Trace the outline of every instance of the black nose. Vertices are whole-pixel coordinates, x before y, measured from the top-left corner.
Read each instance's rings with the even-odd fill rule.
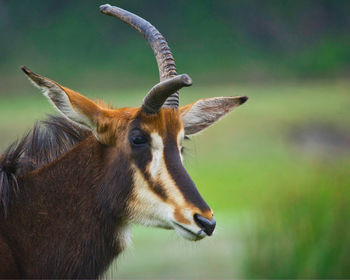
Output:
[[[211,221],[198,214],[195,214],[194,217],[194,219],[197,224],[208,236],[212,235],[213,232],[215,228],[216,224],[216,222],[214,218],[213,217]]]

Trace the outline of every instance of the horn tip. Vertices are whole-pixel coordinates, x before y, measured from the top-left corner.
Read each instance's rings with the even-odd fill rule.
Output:
[[[111,6],[110,4],[104,4],[100,6],[99,9],[102,13],[106,13],[107,11]]]
[[[185,86],[187,87],[192,85],[192,80],[189,75],[185,74],[182,74],[181,77],[181,79],[184,85]]]

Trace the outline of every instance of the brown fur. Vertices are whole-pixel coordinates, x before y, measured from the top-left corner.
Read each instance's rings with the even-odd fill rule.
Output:
[[[26,70],[33,81],[46,90],[47,96],[62,113],[88,129],[62,118],[53,118],[45,123],[46,129],[38,125],[16,145],[11,146],[0,158],[0,200],[2,205],[0,219],[0,277],[43,278],[97,278],[105,271],[110,263],[125,247],[124,232],[130,222],[142,222],[142,216],[153,217],[162,213],[156,212],[152,213],[154,204],[167,204],[166,212],[172,210],[175,221],[163,221],[161,216],[156,222],[163,223],[161,227],[170,228],[173,223],[191,226],[187,231],[194,233],[197,241],[200,228],[196,226],[194,218],[196,213],[211,221],[213,213],[201,196],[183,166],[180,155],[179,134],[184,128],[181,116],[191,111],[196,102],[178,110],[170,108],[162,108],[158,114],[147,114],[140,108],[127,108],[115,109],[106,106],[101,102],[95,102],[46,78]],[[151,134],[162,146],[161,154],[157,164],[162,170],[155,169],[163,175],[152,176],[153,151],[155,143],[151,143]],[[141,133],[149,140],[145,145],[133,146],[132,134]],[[154,197],[150,206],[143,196],[136,193],[150,191]],[[136,174],[139,182],[135,182]]]
[[[0,230],[1,236],[0,243],[2,255],[0,257],[0,278],[6,277],[53,278],[97,278],[107,267],[110,262],[123,248],[123,242],[117,238],[119,227],[123,226],[126,213],[124,213],[126,198],[128,191],[122,190],[131,184],[123,176],[128,174],[127,165],[115,161],[111,162],[109,154],[119,152],[98,143],[89,132],[89,137],[84,135],[85,131],[72,125],[61,119],[59,125],[68,131],[62,135],[60,145],[46,150],[53,161],[41,167],[43,163],[37,160],[32,153],[31,146],[39,145],[40,138],[46,134],[40,133],[33,133],[22,148],[23,162],[18,163],[17,172],[18,185],[20,189],[16,195],[11,194],[6,217],[1,214],[0,221]],[[67,148],[71,149],[75,141],[80,141],[75,148],[61,157],[58,151],[66,145],[71,144]],[[110,170],[117,164],[118,168],[126,167],[115,174]],[[26,165],[25,161],[33,162],[31,168],[21,169],[22,165]],[[116,185],[117,181],[120,189],[107,190],[110,184]],[[50,139],[47,133],[41,145],[46,146]],[[78,140],[73,139],[75,132],[82,136]],[[120,155],[118,160],[125,161],[125,157]],[[110,197],[106,203],[104,192]],[[100,179],[103,173],[104,180]],[[75,167],[70,167],[73,162]],[[120,196],[115,196],[119,192]],[[7,163],[2,162],[3,166]]]
[[[1,172],[15,181],[9,180],[7,187],[8,193],[6,197],[7,204],[0,219],[0,277],[43,278],[96,278],[103,273],[110,263],[124,249],[124,242],[120,234],[128,222],[130,215],[127,205],[133,188],[131,162],[138,164],[153,191],[165,201],[170,203],[171,199],[160,183],[152,182],[146,168],[151,158],[143,153],[140,158],[133,153],[128,142],[128,131],[134,126],[138,126],[148,134],[155,131],[164,138],[165,146],[172,150],[180,167],[175,167],[180,177],[185,171],[180,161],[176,137],[182,125],[178,110],[162,109],[159,115],[146,115],[140,109],[124,108],[119,110],[103,108],[97,122],[97,131],[100,144],[90,132],[61,118],[54,118],[46,123],[49,129],[43,130],[37,125],[31,134],[24,138],[15,151],[9,151],[1,157]],[[186,199],[189,194],[189,203],[198,203],[198,209],[208,210],[197,190],[184,185],[183,194]],[[188,224],[188,220],[182,216],[180,204],[174,214],[179,221]]]

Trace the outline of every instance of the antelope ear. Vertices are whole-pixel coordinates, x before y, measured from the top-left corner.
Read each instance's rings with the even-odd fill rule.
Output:
[[[218,97],[203,99],[201,99],[191,104],[184,106],[180,107],[180,112],[185,131],[185,135],[190,135],[195,134],[201,131],[214,123],[231,111],[235,108],[244,103],[249,99],[245,96],[238,96],[236,97]]]
[[[33,84],[37,87],[41,89],[43,93],[54,106],[62,115],[70,120],[91,130],[96,134],[96,130],[98,119],[103,113],[103,109],[93,101],[78,93],[68,88],[66,88],[51,80],[35,73],[28,69],[27,67],[23,66],[21,68]]]

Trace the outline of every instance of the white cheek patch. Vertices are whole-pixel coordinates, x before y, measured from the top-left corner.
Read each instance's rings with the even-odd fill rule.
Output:
[[[151,190],[148,183],[143,176],[136,166],[133,166],[134,172],[133,180],[134,182],[133,200],[129,206],[132,217],[132,222],[138,223],[147,226],[158,226],[162,227],[167,228],[171,227],[169,221],[171,220],[172,212],[173,211],[171,206],[165,202],[161,201],[159,197]]]
[[[151,144],[152,160],[150,166],[150,170],[149,168],[152,177],[155,178],[160,174],[162,166],[163,156],[164,146],[163,141],[159,134],[158,134],[154,132],[150,134],[151,138]]]

